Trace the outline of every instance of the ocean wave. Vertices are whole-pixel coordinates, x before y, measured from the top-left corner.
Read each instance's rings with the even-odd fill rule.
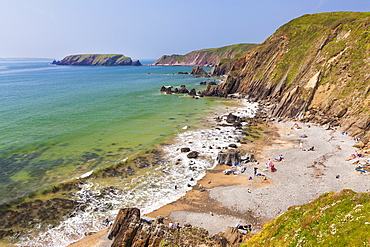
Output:
[[[114,184],[110,186],[90,182],[83,185],[75,195],[74,200],[78,201],[80,206],[57,226],[51,226],[35,235],[35,230],[21,236],[15,246],[66,246],[82,238],[88,233],[106,229],[105,219],[114,220],[120,208],[131,207],[140,208],[143,215],[149,213],[184,196],[199,180],[205,176],[206,171],[215,167],[217,155],[221,148],[225,148],[231,143],[238,145],[236,140],[242,136],[242,132],[234,127],[221,125],[216,128],[191,130],[179,133],[172,144],[162,146],[165,162],[156,165],[145,172],[132,178],[130,183]],[[257,110],[257,104],[243,101],[244,106],[235,108],[233,112],[231,106],[227,111],[241,117],[253,117]],[[193,151],[197,151],[199,155],[196,159],[188,158],[186,153],[181,152],[181,147],[186,147]]]

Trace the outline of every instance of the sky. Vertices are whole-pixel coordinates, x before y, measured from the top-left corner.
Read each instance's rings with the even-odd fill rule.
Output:
[[[0,58],[7,58],[22,57],[51,58],[59,60],[68,55],[98,53],[123,54],[134,59],[156,59],[163,55],[180,54],[185,54],[192,51],[207,48],[212,48],[241,43],[261,43],[281,26],[291,20],[305,14],[339,11],[370,11],[370,0],[192,0],[0,0]]]

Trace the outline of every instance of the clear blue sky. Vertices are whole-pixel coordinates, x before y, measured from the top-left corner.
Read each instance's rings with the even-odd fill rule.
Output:
[[[261,43],[279,27],[290,20],[305,14],[338,11],[370,11],[370,0],[221,0],[46,0],[0,0],[0,57],[37,57],[62,59],[65,55],[91,53],[122,53],[135,59],[155,59],[165,54],[184,54],[194,50],[217,47],[239,43]]]

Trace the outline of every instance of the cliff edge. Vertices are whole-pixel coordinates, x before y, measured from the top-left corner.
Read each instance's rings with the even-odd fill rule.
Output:
[[[85,66],[128,66],[126,65],[140,66],[142,65],[139,60],[133,62],[130,57],[127,57],[121,54],[82,54],[80,55],[70,55],[66,57],[59,61],[53,61],[52,64],[61,65]]]
[[[358,146],[368,143],[370,138],[370,114],[369,110],[370,94],[370,12],[332,12],[307,15],[297,18],[282,26],[271,36],[260,45],[251,50],[244,56],[234,63],[225,82],[216,87],[208,87],[202,94],[206,96],[213,96],[224,97],[233,94],[253,100],[272,102],[269,113],[272,117],[284,117],[293,118],[303,121],[317,122],[331,126],[339,126],[354,136],[358,136],[362,142]]]
[[[222,58],[226,58],[230,58],[229,59],[238,57],[242,54],[244,54],[249,50],[256,46],[256,44],[238,44],[234,45],[226,46],[218,48],[204,49],[190,52],[184,55],[176,55],[178,54],[170,55],[164,55],[151,65],[155,65],[180,66],[213,66],[218,64]]]

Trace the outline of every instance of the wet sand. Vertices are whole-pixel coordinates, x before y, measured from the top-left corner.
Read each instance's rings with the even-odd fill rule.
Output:
[[[343,189],[351,189],[357,192],[367,192],[370,187],[370,176],[358,174],[355,170],[354,160],[346,161],[349,156],[356,151],[352,138],[341,134],[339,130],[334,131],[310,124],[299,124],[301,128],[291,128],[294,122],[273,122],[267,130],[266,138],[251,144],[246,144],[239,148],[253,152],[260,163],[248,167],[243,174],[233,175],[224,175],[223,170],[231,167],[218,165],[197,183],[203,185],[203,191],[196,186],[183,197],[147,215],[152,218],[160,215],[165,216],[168,221],[178,222],[182,225],[189,224],[207,229],[212,235],[223,231],[229,226],[234,226],[238,223],[253,225],[253,233],[260,231],[265,223],[275,218],[286,211],[290,206],[308,203],[324,193],[331,191],[339,191]],[[106,239],[107,230],[103,230],[97,234],[93,234],[69,246],[109,246],[110,241]],[[274,159],[281,154],[285,157],[283,162],[274,162],[277,172],[271,172],[265,165],[269,158]],[[266,176],[254,176],[254,167],[258,167],[258,172]],[[315,151],[302,151],[301,144],[303,148],[315,147]],[[308,138],[301,138],[305,133]],[[83,241],[83,245],[78,244]]]

